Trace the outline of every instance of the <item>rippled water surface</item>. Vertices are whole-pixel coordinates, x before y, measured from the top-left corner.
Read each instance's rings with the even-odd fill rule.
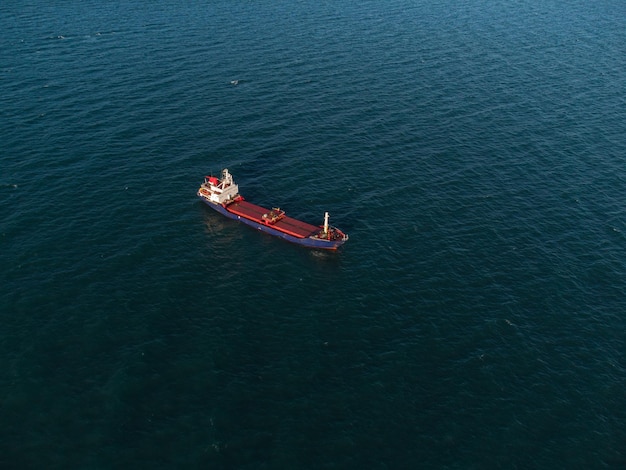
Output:
[[[620,468],[626,467],[626,271],[626,6],[620,1],[431,2],[400,0],[384,2],[178,2],[10,1],[0,4],[0,320],[0,467],[5,468]],[[339,253],[310,252],[221,217],[194,198],[203,176],[228,166],[246,199],[266,206],[279,205],[291,216],[321,224],[324,210],[351,238]]]

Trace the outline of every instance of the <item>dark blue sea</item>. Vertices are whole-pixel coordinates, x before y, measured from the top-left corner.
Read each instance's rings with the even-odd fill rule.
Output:
[[[2,0],[0,14],[0,468],[5,469],[556,469],[626,469],[626,4],[621,0],[522,1],[452,0],[325,1]],[[216,174],[228,167],[249,202],[286,209],[289,216],[320,224],[325,210],[350,239],[337,253],[310,251],[229,220],[202,204],[194,195],[205,174]]]

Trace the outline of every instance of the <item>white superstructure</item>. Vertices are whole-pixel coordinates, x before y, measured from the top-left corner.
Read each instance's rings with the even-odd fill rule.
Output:
[[[206,177],[198,192],[198,195],[215,204],[224,204],[235,199],[238,195],[238,185],[234,183],[232,176],[227,169],[223,169],[221,179],[212,176]]]

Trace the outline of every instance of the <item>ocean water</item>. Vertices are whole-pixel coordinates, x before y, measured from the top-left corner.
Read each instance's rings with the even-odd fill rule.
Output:
[[[230,2],[8,0],[0,4],[0,391],[0,468],[406,469],[413,468],[626,468],[626,3],[617,0],[520,2],[454,1]],[[194,194],[204,175],[229,167],[247,200],[263,205],[280,205],[290,216],[321,224],[324,210],[351,238],[337,254],[308,251],[224,218],[198,202]]]

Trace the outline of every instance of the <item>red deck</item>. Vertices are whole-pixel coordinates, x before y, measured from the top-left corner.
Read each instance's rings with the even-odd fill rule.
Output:
[[[286,216],[275,223],[268,226],[298,238],[305,238],[319,231],[321,227],[318,227]],[[254,221],[262,225],[266,225],[262,218],[263,214],[270,212],[270,210],[243,200],[229,204],[226,209],[230,212]]]

